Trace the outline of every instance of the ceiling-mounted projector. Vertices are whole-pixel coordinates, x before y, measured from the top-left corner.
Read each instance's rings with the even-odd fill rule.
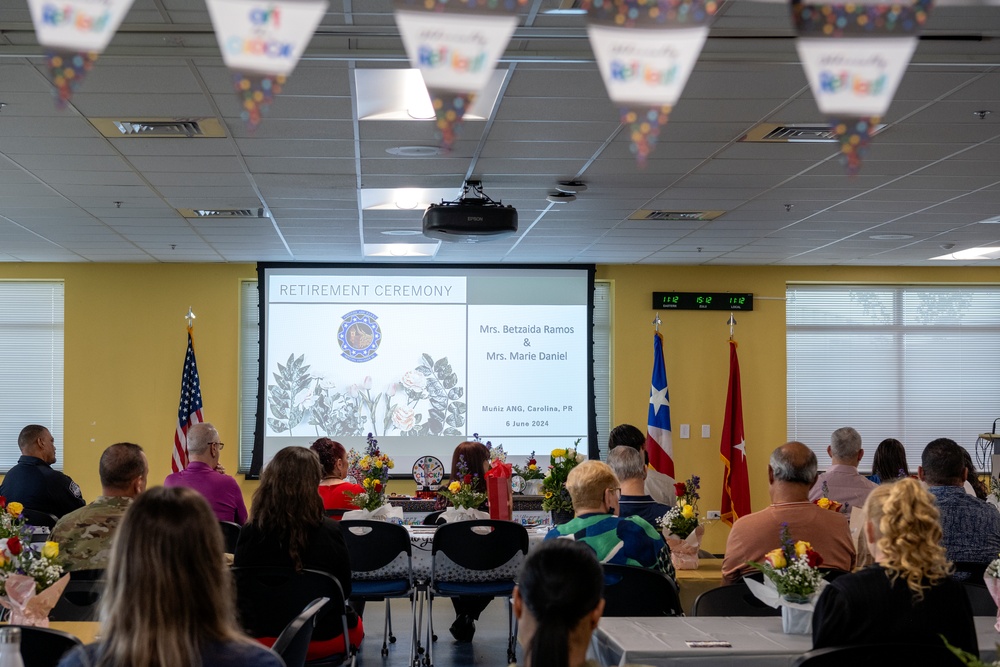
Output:
[[[466,181],[460,198],[451,202],[443,201],[439,204],[432,204],[425,210],[422,221],[424,236],[451,242],[474,242],[500,238],[515,233],[518,228],[517,210],[511,206],[505,206],[484,195],[481,181]]]

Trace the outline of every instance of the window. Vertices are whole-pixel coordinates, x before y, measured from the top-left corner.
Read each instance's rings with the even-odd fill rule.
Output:
[[[0,469],[7,471],[17,462],[19,451],[12,445],[25,425],[36,423],[48,427],[54,437],[57,457],[55,468],[62,469],[63,435],[64,347],[64,285],[62,281],[0,281],[0,441],[5,445],[0,450]]]
[[[254,435],[258,383],[259,329],[258,288],[257,281],[243,281],[241,287],[240,388],[240,455],[238,472],[245,473],[250,469]],[[610,382],[611,374],[610,351],[611,327],[611,282],[595,282],[594,293],[594,347],[595,401],[597,428],[597,436],[602,458],[606,458],[607,440],[610,429]]]
[[[861,433],[866,453],[860,469],[870,469],[872,457],[879,441],[893,436],[904,443],[911,473],[915,473],[924,446],[937,437],[948,437],[969,449],[979,470],[989,470],[989,456],[976,451],[977,434],[991,430],[994,419],[1000,416],[1000,288],[984,286],[917,286],[789,285],[786,296],[787,376],[787,426],[789,439],[801,440],[815,449],[822,469],[830,464],[826,450],[831,432],[840,426],[853,426]]]

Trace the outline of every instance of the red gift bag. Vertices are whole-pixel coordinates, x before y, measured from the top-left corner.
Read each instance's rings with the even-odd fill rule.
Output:
[[[492,467],[488,470],[485,476],[486,480],[490,518],[496,520],[513,520],[513,496],[511,480],[511,466],[497,460],[492,463]]]

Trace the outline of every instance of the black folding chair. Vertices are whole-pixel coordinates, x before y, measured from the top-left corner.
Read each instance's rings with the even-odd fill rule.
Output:
[[[271,649],[281,657],[287,667],[305,667],[309,646],[316,623],[316,616],[325,604],[329,602],[329,598],[318,598],[312,602],[294,619],[289,623],[278,637]]]
[[[78,570],[70,573],[70,580],[67,584],[62,595],[49,613],[49,621],[98,621],[98,608],[106,583],[104,578],[105,570]]]
[[[936,667],[957,667],[966,664],[941,643],[927,644],[896,643],[898,644],[869,644],[827,648],[810,651],[804,654],[793,663],[793,667],[843,667],[847,665],[851,667],[883,667],[887,665],[932,665]]]
[[[516,663],[516,623],[512,611],[511,597],[515,584],[515,578],[528,551],[529,543],[527,531],[522,525],[500,520],[469,520],[441,525],[435,532],[432,548],[432,571],[428,594],[427,667],[433,667],[433,624],[432,605],[435,596],[450,597],[466,596],[505,597],[508,614],[508,663]]]
[[[234,522],[224,521],[219,521],[219,525],[223,535],[225,548],[225,552],[231,554],[235,553],[236,548],[241,529],[240,525]]]
[[[277,638],[291,621],[299,615],[306,606],[318,596],[329,598],[329,602],[321,609],[316,617],[315,635],[324,640],[343,636],[345,652],[319,661],[309,661],[310,665],[336,665],[348,661],[354,666],[356,650],[350,643],[345,601],[340,583],[329,573],[307,569],[297,572],[291,567],[233,567],[232,572],[236,589],[237,607],[242,625],[247,634],[256,638]]]
[[[744,582],[740,580],[730,585],[726,585],[706,591],[698,596],[695,600],[692,612],[692,616],[753,616],[758,617],[777,616],[781,615],[780,609],[773,608],[760,601],[749,589]]]
[[[616,617],[683,616],[683,612],[676,583],[669,577],[659,571],[641,567],[603,563],[602,567],[604,571],[605,586],[604,593],[605,605],[603,616]]]
[[[33,626],[9,626],[21,628],[21,655],[26,667],[56,667],[65,653],[78,646],[82,646],[82,642],[76,637],[63,631],[47,628],[41,628]]]
[[[971,583],[980,584],[984,584],[984,573],[989,563],[983,562],[975,562],[953,561],[953,578],[960,581],[966,581]]]
[[[52,514],[42,511],[24,508],[21,515],[25,520],[28,525],[35,527],[42,527],[53,528],[58,521],[58,517]]]
[[[338,522],[348,510],[343,508],[332,508],[330,509],[325,509],[324,511],[326,516]]]
[[[391,609],[387,599],[407,597],[411,598],[411,613],[415,612],[416,598],[413,594],[413,580],[411,546],[409,534],[403,526],[383,521],[357,520],[343,520],[341,524],[341,532],[347,545],[352,568],[352,600],[377,601],[386,601],[383,645],[381,650],[383,658],[388,655],[388,643],[396,643],[396,638],[392,632]],[[411,664],[415,657],[414,651],[417,643],[417,630],[414,615],[411,619]]]

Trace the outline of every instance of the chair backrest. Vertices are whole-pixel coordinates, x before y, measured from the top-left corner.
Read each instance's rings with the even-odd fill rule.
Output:
[[[76,572],[72,572],[70,580],[67,584],[62,595],[49,613],[49,621],[98,621],[98,608],[106,583],[102,576],[94,579],[96,572],[103,576],[104,570],[83,570],[84,575],[78,578]]]
[[[941,643],[923,645],[910,643],[904,644],[870,644],[818,649],[805,653],[793,663],[793,667],[842,667],[846,665],[853,667],[883,667],[887,665],[934,665],[934,667],[956,667],[966,664]]]
[[[224,521],[219,521],[219,525],[223,535],[226,553],[235,553],[236,548],[241,529],[240,525],[234,522]]]
[[[59,519],[55,515],[42,511],[25,508],[22,511],[22,516],[29,525],[37,527],[46,527],[53,528]]]
[[[973,562],[955,561],[953,564],[953,571],[956,579],[963,581],[968,581],[972,583],[981,584],[984,582],[984,574],[988,563]]]
[[[359,520],[343,520],[340,525],[349,554],[353,577],[368,579],[400,579],[405,578],[412,581],[411,558],[411,544],[408,531],[401,525],[383,521]]]
[[[237,606],[242,626],[251,637],[278,637],[287,625],[312,601],[319,597],[327,597],[329,601],[316,616],[316,635],[320,640],[332,639],[343,632],[346,646],[347,623],[345,602],[341,585],[336,578],[329,573],[307,569],[297,572],[292,567],[232,567],[236,590]]]
[[[349,510],[344,508],[329,508],[324,510],[326,516],[334,520],[340,520],[343,516]]]
[[[467,580],[471,572],[490,572],[489,581],[513,581],[528,551],[529,543],[528,535],[524,526],[508,521],[487,519],[462,521],[444,524],[435,531],[432,548],[432,582],[439,580],[458,581]],[[477,576],[476,581],[482,581],[481,576]]]
[[[427,514],[422,521],[422,525],[429,526],[437,525],[442,522],[440,520],[444,510],[437,510]]]
[[[31,626],[16,626],[21,628],[21,654],[25,665],[32,667],[56,667],[64,654],[83,643],[77,637],[65,632],[48,628],[42,628]]]
[[[329,598],[318,598],[307,605],[305,609],[289,623],[281,633],[271,648],[276,653],[281,657],[287,667],[304,667],[307,658],[309,646],[316,623],[316,616],[322,608],[329,602]]]
[[[969,582],[963,582],[963,586],[967,595],[974,616],[996,616],[998,608],[987,588],[983,585],[980,585]]]
[[[672,579],[659,571],[641,567],[603,563],[602,567],[604,571],[605,587],[604,593],[605,605],[603,616],[609,617],[678,616],[684,615],[676,584]]]
[[[780,610],[770,607],[757,599],[742,580],[726,585],[703,592],[694,600],[692,616],[780,616]]]
[[[819,567],[818,570],[826,581],[832,581],[839,577],[849,573],[850,572],[837,568],[823,567]]]

